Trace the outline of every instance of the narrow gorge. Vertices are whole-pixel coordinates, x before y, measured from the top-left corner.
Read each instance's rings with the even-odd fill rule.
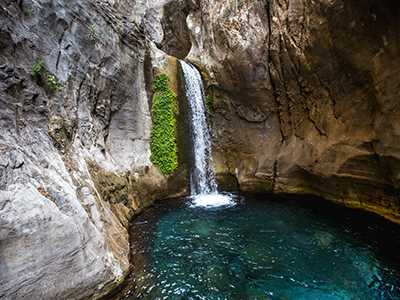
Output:
[[[400,299],[400,143],[400,3],[395,0],[64,0],[0,0],[0,299],[361,299]]]

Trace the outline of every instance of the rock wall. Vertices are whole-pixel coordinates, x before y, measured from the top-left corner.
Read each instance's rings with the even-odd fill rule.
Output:
[[[129,246],[127,229],[131,216],[156,199],[186,193],[186,171],[183,166],[172,177],[165,177],[150,163],[151,98],[152,94],[151,83],[154,72],[167,72],[172,77],[176,77],[176,62],[155,46],[164,40],[162,25],[165,1],[141,1],[25,0],[21,1],[3,0],[0,4],[0,299],[69,299],[98,298],[122,281],[129,268]]]
[[[175,57],[190,59],[202,72],[207,85],[207,94],[214,104],[210,114],[214,137],[214,163],[222,186],[247,191],[266,191],[316,194],[347,205],[372,210],[399,221],[400,147],[399,89],[400,51],[400,4],[395,0],[320,0],[231,0],[115,0],[2,0],[0,4],[0,299],[76,299],[100,297],[118,284],[127,273],[129,265],[128,225],[131,216],[157,199],[185,193],[188,168],[183,164],[173,176],[165,177],[151,164],[149,146],[151,119],[152,78],[155,73],[167,73],[175,90],[179,92]],[[178,115],[178,147],[185,150],[184,115]]]
[[[193,46],[188,56],[203,72],[208,84],[207,92],[214,102],[212,120],[214,135],[214,163],[222,181],[231,186],[236,180],[242,190],[305,193],[316,194],[353,207],[360,207],[380,213],[392,219],[400,220],[399,186],[400,182],[400,104],[399,100],[400,40],[400,3],[392,0],[349,1],[339,0],[271,0],[235,1],[199,1],[187,18]]]

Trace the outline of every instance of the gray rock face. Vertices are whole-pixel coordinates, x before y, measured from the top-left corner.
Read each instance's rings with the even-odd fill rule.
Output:
[[[167,180],[150,162],[149,140],[151,127],[149,86],[154,66],[164,59],[152,60],[151,44],[163,40],[162,20],[165,1],[97,1],[67,0],[14,1],[4,0],[0,5],[0,299],[69,299],[96,298],[107,292],[123,279],[129,268],[128,221],[132,215],[158,197],[164,197],[182,190],[186,187],[175,179],[174,187],[170,187]]]
[[[0,299],[70,299],[97,298],[116,286],[127,273],[129,265],[128,223],[132,215],[156,199],[185,192],[185,170],[181,169],[172,177],[166,178],[151,164],[149,146],[151,123],[150,111],[152,74],[155,70],[168,73],[178,91],[174,59],[165,53],[181,58],[186,56],[202,70],[215,109],[212,118],[214,140],[215,168],[227,187],[238,187],[242,190],[311,193],[352,206],[372,210],[399,221],[400,155],[400,121],[398,96],[400,61],[399,35],[400,5],[394,0],[349,1],[335,0],[312,1],[308,0],[239,1],[125,0],[26,0],[22,1],[2,0],[0,4]]]
[[[274,1],[259,0],[255,1],[200,1],[187,18],[193,46],[188,57],[202,69],[208,84],[207,93],[214,98],[215,113],[213,119],[216,170],[222,175],[236,176],[242,190],[305,193],[317,194],[341,203],[374,211],[393,219],[400,220],[399,186],[400,182],[399,111],[398,91],[400,80],[396,74],[400,68],[400,36],[398,30],[400,23],[400,3],[391,0],[366,2],[337,0],[315,1],[302,0]]]
[[[48,137],[43,131],[23,128],[17,141],[9,134],[2,135],[1,168],[2,190],[0,194],[0,297],[7,299],[21,299],[28,296],[32,299],[54,299],[86,297],[100,292],[102,287],[112,285],[114,280],[122,276],[125,266],[118,260],[106,243],[105,233],[102,227],[103,222],[93,222],[91,218],[100,218],[84,209],[96,206],[95,198],[85,200],[87,207],[77,198],[77,189],[60,156]]]

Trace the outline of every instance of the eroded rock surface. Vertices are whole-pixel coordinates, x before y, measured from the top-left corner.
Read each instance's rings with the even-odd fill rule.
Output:
[[[186,192],[185,172],[182,168],[171,178],[164,177],[151,163],[149,145],[151,125],[150,105],[152,76],[154,72],[167,72],[176,77],[173,60],[154,46],[162,43],[164,36],[162,23],[166,1],[97,1],[67,0],[16,1],[4,0],[0,5],[0,299],[70,299],[97,298],[121,282],[129,267],[129,243],[127,229],[131,216],[154,200]]]
[[[398,30],[400,23],[400,4],[392,0],[355,1],[260,0],[252,1],[198,1],[198,7],[187,17],[193,46],[188,57],[203,70],[208,83],[207,93],[214,98],[215,113],[212,118],[214,131],[216,168],[221,175],[228,174],[236,176],[242,190],[312,193],[353,206],[366,208],[400,220],[399,180],[400,176],[400,149],[399,145],[400,125],[399,79],[400,61],[400,36]]]
[[[342,0],[257,0],[253,1],[179,0],[137,1],[85,0],[1,0],[0,9],[0,299],[68,299],[97,298],[118,284],[127,273],[129,248],[127,229],[130,217],[155,199],[185,193],[187,174],[183,166],[171,177],[165,177],[150,162],[149,144],[151,125],[151,80],[155,72],[168,73],[177,92],[176,58],[188,57],[203,73],[214,108],[211,116],[214,138],[214,165],[224,187],[249,191],[267,191],[317,194],[347,205],[369,209],[399,220],[400,150],[399,72],[400,68],[400,4],[395,0],[346,1]],[[186,148],[181,118],[178,126],[180,149]]]

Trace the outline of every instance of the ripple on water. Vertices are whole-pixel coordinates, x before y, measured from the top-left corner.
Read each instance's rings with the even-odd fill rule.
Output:
[[[154,223],[154,228],[142,267],[150,273],[138,281],[133,299],[284,299],[314,299],[400,299],[400,228],[374,216],[318,202],[306,205],[304,201],[285,199],[254,198],[239,199],[235,196],[213,195],[189,199],[188,204],[172,209],[166,209]],[[210,201],[216,201],[220,204],[216,206],[209,205]]]

